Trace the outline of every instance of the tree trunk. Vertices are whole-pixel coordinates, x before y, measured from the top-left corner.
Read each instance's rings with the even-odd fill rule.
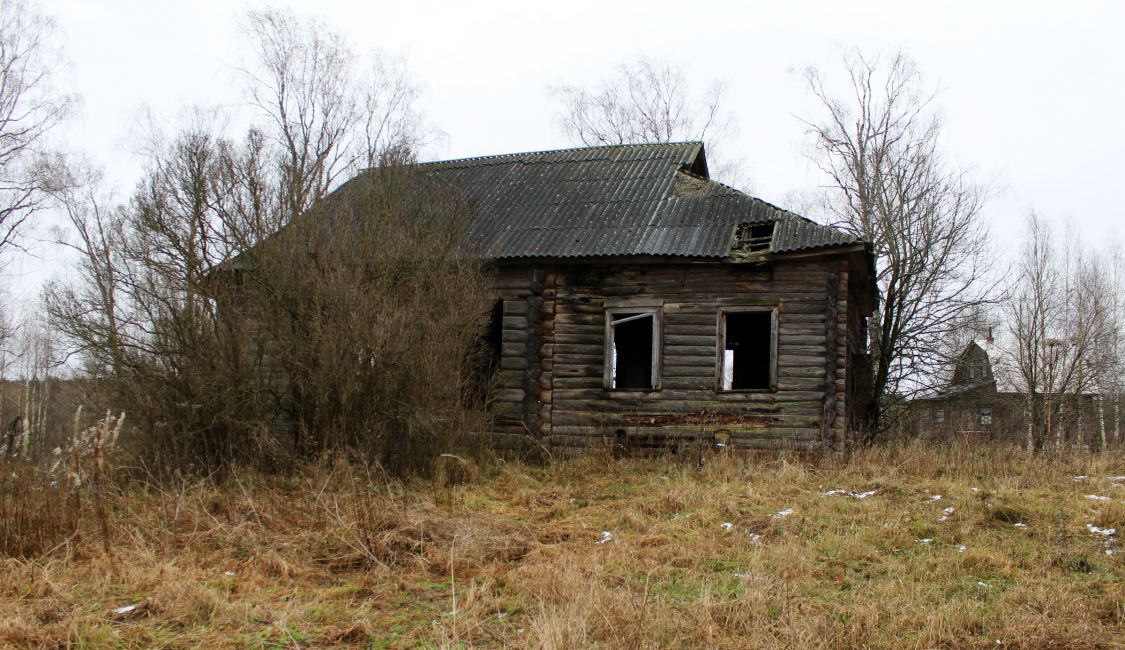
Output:
[[[1122,443],[1120,425],[1121,421],[1120,412],[1120,396],[1121,398],[1120,387],[1115,391],[1114,410],[1114,441],[1116,446],[1120,447]]]
[[[1098,424],[1100,436],[1100,450],[1104,451],[1108,449],[1108,445],[1105,422],[1105,413],[1103,397],[1102,393],[1100,392],[1095,395],[1097,407]]]

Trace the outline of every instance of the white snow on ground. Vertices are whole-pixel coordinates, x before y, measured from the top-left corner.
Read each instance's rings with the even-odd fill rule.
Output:
[[[983,581],[978,581],[977,584],[980,587],[984,589],[991,589],[992,587],[991,585]]]
[[[1107,501],[1111,500],[1109,496],[1105,496],[1090,494],[1085,495],[1085,499],[1096,501]]]
[[[1014,527],[1024,529],[1028,528],[1027,524],[1021,522],[1013,523]]]
[[[137,609],[138,605],[133,604],[130,605],[119,607],[112,610],[112,614],[113,613],[117,615],[122,615],[130,613]]]
[[[1088,477],[1084,475],[1078,475],[1072,477],[1072,481],[1079,482],[1087,480]]]
[[[858,492],[841,489],[834,489],[823,493],[822,496],[846,496],[857,499],[865,499],[878,493],[879,489],[874,489],[862,492]]]
[[[958,551],[959,553],[963,553],[966,552],[966,546],[962,544],[958,546]]]
[[[796,511],[791,508],[786,508],[772,515],[773,518],[784,518],[794,513]]]
[[[757,533],[750,533],[749,536],[752,543],[757,544],[761,543],[762,536]]]
[[[613,541],[614,537],[610,531],[602,531],[601,537],[595,542],[598,544],[603,544],[608,542]]]
[[[1089,523],[1085,525],[1087,529],[1090,533],[1106,536],[1112,536],[1116,534],[1116,528],[1102,528]]]
[[[928,546],[932,544],[933,540],[932,538],[925,538],[917,540],[922,544]]]
[[[726,532],[730,532],[733,528],[734,527],[733,523],[729,522],[722,522],[721,525],[722,529]]]
[[[930,497],[931,502],[932,501],[939,501],[943,498],[941,494],[936,494]]]
[[[939,522],[943,522],[949,519],[955,512],[955,508],[951,506],[943,509],[943,515],[939,518]]]
[[[1120,476],[1111,476],[1107,477],[1110,482],[1117,483],[1125,483],[1125,474]]]

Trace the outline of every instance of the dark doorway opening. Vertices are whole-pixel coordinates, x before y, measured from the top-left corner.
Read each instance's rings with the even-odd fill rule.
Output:
[[[491,310],[488,325],[478,341],[473,369],[466,402],[466,406],[484,406],[488,401],[501,362],[503,338],[503,319],[504,301],[496,300]]]
[[[723,362],[723,390],[733,390],[771,389],[772,385],[771,378],[773,337],[772,328],[773,317],[771,311],[751,311],[747,312],[725,312],[725,350]]]

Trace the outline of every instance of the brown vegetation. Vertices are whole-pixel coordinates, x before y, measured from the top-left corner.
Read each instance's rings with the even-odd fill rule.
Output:
[[[844,459],[809,464],[790,457],[746,459],[718,454],[699,467],[666,460],[589,458],[542,467],[499,463],[463,485],[402,483],[343,462],[324,462],[289,477],[237,473],[219,485],[208,479],[185,479],[160,487],[133,484],[109,496],[114,544],[106,556],[95,521],[84,517],[75,536],[0,563],[0,645],[19,647],[572,647],[1115,647],[1125,629],[1125,593],[1119,532],[1107,536],[1090,529],[1125,528],[1124,456],[1114,452],[1043,459],[1006,447],[877,447]],[[47,492],[23,491],[27,511],[50,511]]]

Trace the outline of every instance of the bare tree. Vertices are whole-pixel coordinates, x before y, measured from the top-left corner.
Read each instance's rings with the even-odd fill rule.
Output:
[[[823,118],[804,121],[815,150],[810,156],[827,178],[824,201],[834,224],[874,244],[881,305],[868,324],[874,372],[874,399],[866,416],[866,441],[873,441],[880,432],[884,413],[898,401],[931,383],[951,357],[945,344],[964,318],[989,301],[987,231],[980,214],[989,192],[946,162],[940,151],[941,123],[933,109],[933,95],[924,91],[921,74],[904,54],[870,58],[851,50],[844,57],[848,95],[840,99],[827,86],[820,72],[812,67],[804,73],[809,89],[823,107]]]
[[[6,0],[0,4],[0,253],[17,244],[22,228],[30,217],[43,207],[48,197],[48,190],[58,182],[57,171],[60,155],[52,151],[48,143],[49,134],[71,115],[77,101],[76,96],[60,92],[55,85],[63,57],[54,22],[26,0]]]
[[[643,57],[632,63],[617,66],[612,74],[591,88],[569,85],[553,86],[549,92],[557,105],[556,122],[565,135],[574,143],[588,146],[668,142],[698,140],[707,142],[712,175],[727,182],[741,182],[742,160],[722,158],[723,145],[738,132],[735,119],[725,106],[726,85],[720,81],[711,81],[700,95],[693,95],[691,87],[682,71],[669,62]]]
[[[241,27],[250,50],[243,68],[249,100],[264,119],[262,131],[275,145],[284,184],[283,206],[292,217],[303,212],[342,180],[353,176],[360,168],[378,165],[380,156],[393,152],[398,158],[417,149],[431,138],[416,107],[418,89],[408,76],[404,59],[373,53],[365,59],[357,56],[342,34],[318,19],[302,19],[289,12],[276,9],[248,11]]]
[[[1060,252],[1053,228],[1034,212],[1028,217],[1025,243],[1015,273],[1015,289],[1005,305],[1011,341],[1009,355],[1016,373],[1017,388],[1026,395],[1027,449],[1042,450],[1050,444],[1059,449],[1067,440],[1077,445],[1094,443],[1105,449],[1110,442],[1105,429],[1104,395],[1115,391],[1121,376],[1121,329],[1119,288],[1110,272],[1113,265],[1096,252],[1086,251],[1071,228],[1067,229]],[[1098,436],[1094,439],[1087,426],[1088,396],[1093,395]]]

